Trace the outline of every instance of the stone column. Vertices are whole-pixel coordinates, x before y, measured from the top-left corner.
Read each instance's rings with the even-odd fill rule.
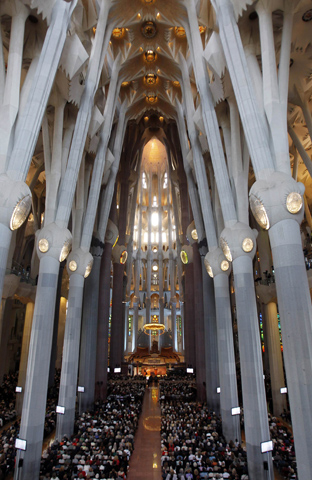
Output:
[[[172,241],[172,230],[171,211],[171,207],[169,201],[169,187],[168,185],[167,194],[167,201],[168,223],[169,249],[169,262],[170,294],[171,316],[171,322],[173,345],[172,344],[174,353],[178,350],[177,343],[176,313],[176,296],[175,273],[175,264],[173,256]]]
[[[239,406],[238,398],[236,372],[236,366],[234,350],[232,320],[228,278],[230,273],[228,262],[224,257],[222,252],[219,248],[208,253],[205,258],[206,267],[210,276],[213,275],[215,298],[217,326],[218,355],[219,365],[219,375],[221,392],[220,395],[220,403],[223,427],[223,432],[227,441],[238,439],[240,442],[240,425],[239,416],[232,416],[232,408]]]
[[[10,141],[12,141],[14,124],[18,113],[19,106],[21,75],[23,54],[25,22],[29,14],[29,9],[19,1],[11,1],[12,15],[12,20],[11,25],[9,49],[7,61],[7,70],[3,98],[1,98],[0,117],[0,168],[1,172],[5,171],[6,162]]]
[[[141,261],[141,257],[142,225],[142,203],[143,193],[142,176],[141,174],[140,185],[140,189],[138,211],[138,228],[137,232],[138,236],[137,248],[135,264],[135,301],[133,323],[133,338],[132,351],[135,352],[137,348],[138,323],[139,311],[140,295],[139,297],[140,289],[140,281]]]
[[[152,176],[153,174],[151,169],[148,176],[149,185],[148,183],[148,205],[147,209],[148,225],[148,239],[147,250],[146,273],[146,298],[145,302],[146,306],[146,323],[151,323],[151,285],[152,263],[151,240],[152,227],[152,223],[151,219],[152,215]],[[150,347],[151,345],[151,334],[150,336]]]
[[[8,372],[5,371],[6,368],[7,346],[9,339],[11,328],[11,311],[13,302],[13,298],[11,296],[5,299],[3,297],[1,304],[1,320],[2,326],[1,324],[0,351],[0,381],[2,384],[4,374]]]
[[[162,230],[163,217],[162,194],[162,188],[163,180],[159,170],[158,175],[158,220],[159,218],[158,231],[159,238],[158,247],[158,268],[159,290],[159,323],[164,324],[164,296],[163,273],[163,253]],[[159,337],[159,348],[160,350],[161,337]],[[169,188],[169,184],[167,184],[167,188]]]
[[[207,273],[204,263],[204,258],[201,256],[202,268],[203,300],[204,310],[204,327],[205,349],[206,379],[206,395],[208,407],[214,411],[220,412],[220,394],[217,393],[217,387],[220,387],[217,338],[216,313],[214,289],[213,280]]]
[[[205,346],[204,342],[205,338],[204,325],[204,315],[203,296],[204,294],[202,280],[202,270],[201,259],[198,248],[197,241],[192,244],[193,249],[194,281],[194,316],[195,340],[196,374],[197,397],[200,402],[204,402],[206,399],[205,378],[206,380],[205,363]]]
[[[283,368],[283,364],[278,326],[277,311],[277,306],[275,302],[270,302],[264,307],[265,311],[265,317],[263,320],[266,324],[265,332],[267,336],[268,353],[269,357],[270,371],[271,385],[273,404],[273,414],[280,417],[286,407],[286,395],[280,393],[280,388],[285,386],[285,382]]]
[[[23,467],[22,471],[23,479],[30,479],[39,476],[46,403],[53,329],[53,323],[59,267],[59,261],[63,260],[62,255],[66,255],[71,236],[68,230],[58,228],[54,223],[42,229],[37,238],[37,251],[40,261],[39,273],[30,344],[25,388],[20,431],[20,438],[27,440],[27,451],[17,451],[16,464],[23,458]],[[43,239],[48,241],[48,251],[43,253],[39,250],[38,245]],[[21,474],[16,468],[15,474],[16,478]]]
[[[124,327],[123,304],[122,302],[123,298],[123,289],[124,265],[116,262],[113,262],[113,285],[112,308],[111,336],[110,349],[110,368],[112,373],[115,367],[120,367],[123,360],[123,349]]]
[[[61,262],[60,266],[56,296],[56,301],[54,319],[54,323],[52,343],[51,356],[50,364],[49,381],[49,387],[53,386],[54,382],[55,367],[57,351],[58,330],[60,311],[60,300],[62,283],[62,279],[65,262]]]
[[[93,237],[93,243],[91,246],[91,253],[94,259],[91,273],[85,282],[83,306],[82,325],[79,364],[79,385],[84,387],[84,392],[78,393],[79,401],[79,414],[92,408],[94,400],[96,367],[97,345],[98,301],[99,303],[99,282],[101,262],[101,258],[104,246],[97,238]]]
[[[108,352],[108,333],[109,325],[110,303],[110,281],[111,265],[112,243],[106,241],[102,257],[99,281],[99,297],[98,316],[97,339],[96,375],[95,400],[99,400],[103,401],[106,397],[107,385]]]
[[[185,362],[187,367],[190,366],[195,369],[196,363],[195,350],[196,348],[195,343],[194,318],[194,280],[193,265],[192,263],[185,266],[185,286],[184,290],[185,294],[185,330],[184,328],[185,336]]]
[[[255,233],[247,226],[238,222],[233,228],[225,228],[221,234],[220,242],[228,259],[232,258],[233,264],[239,345],[245,427],[248,467],[250,478],[261,479],[273,478],[272,455],[270,451],[262,455],[260,448],[261,442],[270,440],[267,412],[267,408],[263,377],[262,354],[259,330],[259,322],[256,301],[252,260],[256,250],[256,242]],[[264,461],[268,462],[268,470],[264,470]]]
[[[12,182],[10,189],[16,195],[20,197],[28,197],[28,205],[30,209],[29,189],[23,182],[26,178],[41,124],[46,105],[49,97],[57,68],[66,37],[68,27],[73,10],[77,2],[71,2],[71,4],[58,0],[54,5],[51,16],[51,20],[44,43],[38,64],[36,75],[29,94],[26,106],[22,114],[22,118],[19,123],[19,129],[15,135],[16,139],[11,156],[8,168],[8,176],[3,175],[3,179],[5,183]],[[2,295],[5,270],[12,232],[9,228],[9,217],[5,218],[1,218],[0,232],[1,238],[0,261],[0,291]],[[14,198],[12,211],[18,202]],[[7,194],[3,198],[8,198]]]
[[[110,364],[111,372],[117,365],[120,366],[123,361],[124,329],[124,309],[125,293],[124,288],[126,285],[127,278],[125,272],[125,265],[120,263],[120,258],[114,258],[113,254],[113,286],[112,309],[111,339],[110,348]],[[125,244],[126,238],[126,232],[128,205],[129,181],[129,169],[123,168],[121,174],[121,190],[119,210],[119,238],[117,246]]]
[[[77,391],[78,364],[81,326],[84,280],[87,268],[92,258],[91,254],[79,248],[70,254],[67,268],[70,279],[69,281],[68,308],[65,329],[62,366],[59,392],[58,405],[66,408],[64,414],[58,414],[56,428],[56,438],[60,441],[65,435],[69,437],[73,434]],[[69,266],[74,260],[76,263],[76,268],[73,272]]]
[[[139,246],[136,253],[136,258],[134,262],[135,289],[134,294],[135,292],[135,297],[133,305],[134,310],[133,319],[132,343],[132,350],[133,354],[136,351],[137,347],[138,322],[139,308],[139,292],[140,270],[140,261],[141,261],[139,253]]]
[[[66,317],[67,304],[67,300],[65,297],[61,297],[60,302],[60,307],[58,332],[57,345],[57,350],[56,363],[55,368],[57,369],[61,369],[62,361],[62,357],[64,338],[65,329]]]
[[[16,407],[17,415],[20,416],[22,412],[22,408],[24,395],[26,376],[28,355],[33,316],[34,310],[34,303],[28,301],[26,308],[24,325],[22,342],[21,355],[19,369],[19,374],[17,384],[18,386],[22,387],[22,392],[16,394]]]

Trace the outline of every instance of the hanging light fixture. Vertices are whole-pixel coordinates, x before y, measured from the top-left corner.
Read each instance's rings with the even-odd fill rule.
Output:
[[[148,335],[152,335],[153,333],[154,332],[159,334],[160,335],[164,334],[165,332],[165,325],[161,323],[158,322],[158,319],[156,315],[153,316],[153,321],[145,324],[143,327],[143,332]]]

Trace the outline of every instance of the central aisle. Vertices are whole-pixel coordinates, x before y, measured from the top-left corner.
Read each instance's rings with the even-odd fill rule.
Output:
[[[140,415],[139,425],[134,440],[134,450],[129,463],[130,468],[127,480],[161,480],[161,457],[160,440],[161,418],[160,408],[158,403],[159,393],[158,385],[146,389],[141,416]]]

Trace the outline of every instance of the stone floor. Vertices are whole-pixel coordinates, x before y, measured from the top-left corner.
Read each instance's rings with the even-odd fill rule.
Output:
[[[160,439],[161,417],[160,409],[158,401],[159,389],[156,387],[148,387],[144,397],[142,412],[140,417],[139,424],[135,437],[135,448],[129,463],[130,468],[127,480],[161,480],[161,458]]]

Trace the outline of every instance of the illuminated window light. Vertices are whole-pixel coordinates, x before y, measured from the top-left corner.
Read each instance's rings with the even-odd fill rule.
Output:
[[[152,50],[150,49],[145,52],[145,60],[149,63],[151,63],[155,61],[157,56],[155,52]]]
[[[174,26],[174,32],[177,37],[181,38],[185,38],[186,36],[186,32],[184,28],[180,26],[176,26],[175,28]]]
[[[115,28],[114,30],[113,28],[112,34],[113,38],[118,39],[122,39],[125,34],[125,29],[123,28]]]

